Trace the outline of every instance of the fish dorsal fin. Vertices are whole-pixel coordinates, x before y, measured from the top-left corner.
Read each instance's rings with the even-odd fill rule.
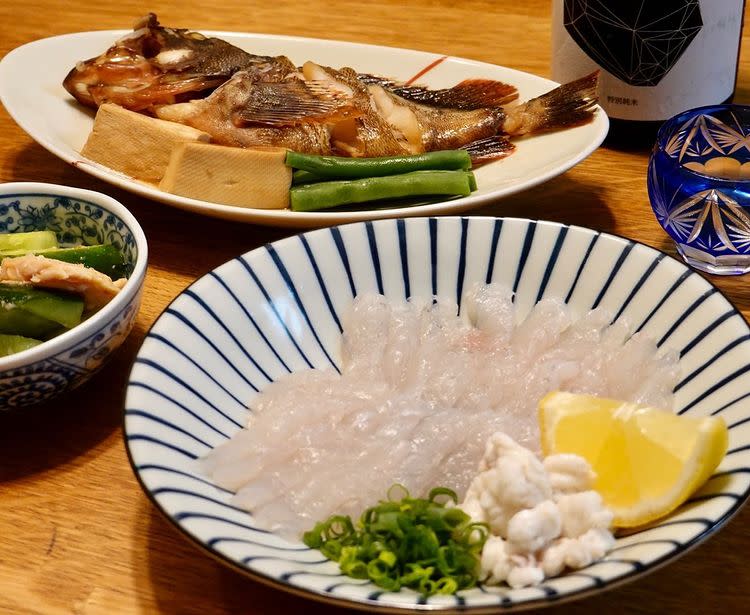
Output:
[[[498,81],[486,79],[467,79],[450,88],[433,90],[422,86],[392,86],[391,91],[408,100],[430,106],[455,109],[468,110],[497,107],[507,104],[518,98],[518,92],[514,86]]]
[[[484,79],[471,79],[465,80],[450,88],[440,89],[431,89],[425,86],[402,84],[387,78],[366,74],[361,74],[357,77],[364,83],[378,85],[409,101],[434,107],[465,110],[471,110],[483,108],[503,106],[517,99],[518,93],[515,86],[494,80]]]
[[[304,81],[296,79],[287,81],[269,83],[259,82],[254,84],[247,100],[234,115],[234,123],[239,127],[263,126],[270,127],[280,127],[297,125],[306,123],[331,121],[356,116],[358,113],[351,100],[340,91],[321,81]]]

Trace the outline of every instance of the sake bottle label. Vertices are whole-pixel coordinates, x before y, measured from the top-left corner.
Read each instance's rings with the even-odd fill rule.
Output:
[[[627,120],[652,121],[664,120],[686,109],[725,101],[734,92],[744,8],[744,0],[638,0],[613,2],[609,0],[554,0],[552,20],[552,78],[559,82],[567,82],[600,68],[600,104],[611,117]]]

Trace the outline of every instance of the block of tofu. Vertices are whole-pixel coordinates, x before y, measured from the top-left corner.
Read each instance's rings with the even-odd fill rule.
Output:
[[[188,126],[151,117],[125,109],[115,104],[105,103],[100,106],[96,115],[93,128],[81,152],[84,157],[138,180],[158,185],[162,178],[169,162],[172,151],[177,144],[185,142],[207,142],[211,139],[208,134]]]
[[[292,177],[292,169],[285,164],[286,149],[272,147],[242,148],[200,143],[185,142],[178,145],[174,150],[160,187],[164,191],[183,196],[216,203],[266,209],[282,209],[289,207],[289,193]]]

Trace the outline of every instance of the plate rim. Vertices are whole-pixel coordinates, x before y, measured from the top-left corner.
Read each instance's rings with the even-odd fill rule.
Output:
[[[135,360],[128,373],[121,419],[121,435],[129,464],[141,489],[167,522],[200,551],[243,575],[270,587],[304,598],[327,604],[364,611],[400,614],[409,612],[466,613],[481,615],[498,612],[498,610],[520,612],[579,600],[623,586],[652,573],[681,558],[721,530],[750,499],[750,485],[722,515],[694,537],[648,564],[640,564],[628,572],[600,584],[595,581],[589,586],[561,594],[547,595],[518,602],[505,603],[501,594],[495,594],[498,598],[497,603],[482,605],[443,605],[414,603],[394,604],[380,603],[376,600],[347,598],[313,588],[302,587],[264,572],[246,567],[205,543],[171,516],[143,480],[130,446],[127,427],[128,414],[127,409],[132,376],[136,366]],[[523,223],[575,230],[621,240],[629,245],[640,246],[675,262],[691,274],[687,277],[697,278],[715,290],[727,303],[735,315],[739,315],[750,332],[750,323],[731,299],[714,283],[672,255],[658,248],[613,232],[601,231],[581,225],[512,216],[469,215],[465,216],[422,216],[422,220],[458,220],[519,221]],[[145,342],[166,311],[191,288],[220,267],[277,243],[318,230],[310,229],[262,245],[235,256],[197,278],[174,297],[149,327],[136,354],[137,359]],[[365,224],[366,220],[332,226],[337,228]],[[653,527],[647,524],[644,531]]]
[[[46,135],[33,128],[21,110],[8,103],[10,88],[2,85],[11,81],[3,76],[31,49],[67,40],[75,41],[91,37],[122,36],[131,30],[118,29],[114,30],[94,30],[60,34],[27,42],[9,51],[0,61],[0,100],[9,116],[33,140],[61,160],[86,173],[122,190],[195,214],[238,222],[292,228],[311,228],[395,217],[413,217],[440,214],[458,214],[528,190],[566,172],[587,158],[602,144],[609,130],[609,118],[599,104],[593,121],[585,125],[595,127],[590,139],[580,150],[563,162],[558,162],[550,169],[529,179],[483,194],[444,200],[424,205],[352,211],[316,212],[293,212],[287,209],[281,210],[242,207],[215,203],[170,194],[79,156],[72,156]],[[432,58],[440,57],[478,67],[500,68],[553,87],[560,84],[545,77],[510,67],[457,56],[446,56],[430,51],[333,39],[248,32],[233,32],[221,30],[197,30],[206,35],[250,40],[287,41],[313,45],[333,43],[354,49],[377,51],[385,50],[400,53],[423,55]]]

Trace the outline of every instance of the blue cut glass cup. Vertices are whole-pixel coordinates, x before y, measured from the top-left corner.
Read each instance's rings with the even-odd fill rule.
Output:
[[[750,106],[734,105],[716,105],[693,109],[680,113],[663,124],[659,131],[649,162],[647,184],[652,209],[659,223],[675,242],[678,252],[691,267],[713,274],[730,275],[750,272]]]

